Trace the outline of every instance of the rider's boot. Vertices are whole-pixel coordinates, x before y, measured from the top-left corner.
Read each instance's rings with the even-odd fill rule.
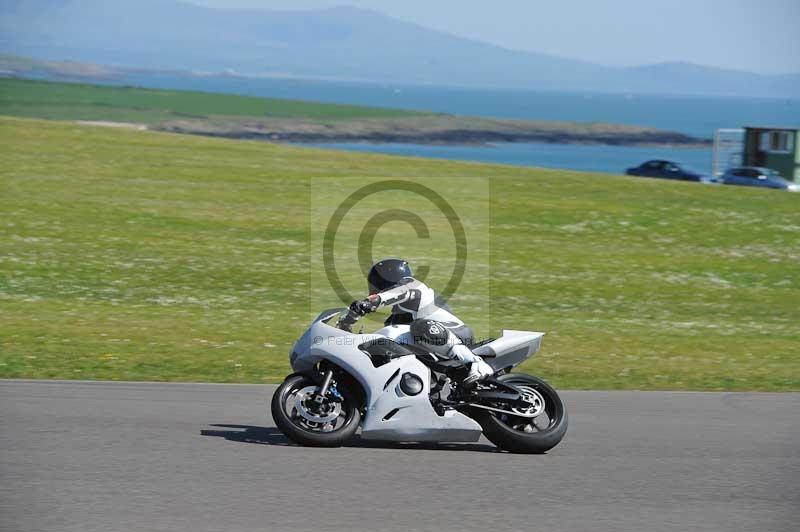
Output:
[[[463,381],[463,383],[468,385],[479,382],[485,378],[494,374],[494,369],[481,358],[476,356],[474,361],[470,364],[469,373]]]

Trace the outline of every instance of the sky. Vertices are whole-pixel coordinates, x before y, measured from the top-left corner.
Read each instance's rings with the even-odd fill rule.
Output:
[[[767,74],[800,72],[800,0],[457,0],[183,0],[191,3],[213,7],[259,7],[267,9],[311,9],[346,5],[377,10],[402,20],[518,50],[527,50],[614,66],[631,66],[671,61],[682,61]]]

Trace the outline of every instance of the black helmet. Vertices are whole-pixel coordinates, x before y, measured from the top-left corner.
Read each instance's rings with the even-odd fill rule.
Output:
[[[407,261],[400,259],[390,258],[384,259],[376,263],[371,267],[367,277],[369,289],[370,293],[380,292],[396,285],[404,278],[413,276],[410,266]]]

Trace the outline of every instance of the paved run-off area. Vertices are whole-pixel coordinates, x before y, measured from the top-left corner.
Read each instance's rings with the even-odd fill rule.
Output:
[[[7,531],[70,531],[159,530],[224,531],[531,530],[633,530],[752,531],[795,530],[800,512],[800,394],[629,392],[564,392],[571,423],[566,439],[548,455],[526,456],[498,453],[488,442],[445,446],[389,446],[357,441],[342,449],[312,449],[289,445],[268,416],[267,402],[275,386],[37,381],[0,381],[0,529]]]

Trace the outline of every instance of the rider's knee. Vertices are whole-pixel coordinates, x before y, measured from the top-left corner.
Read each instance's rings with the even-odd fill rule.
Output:
[[[432,346],[441,347],[448,345],[450,342],[450,334],[446,327],[440,323],[434,320],[418,319],[411,323],[410,330],[414,341]]]

